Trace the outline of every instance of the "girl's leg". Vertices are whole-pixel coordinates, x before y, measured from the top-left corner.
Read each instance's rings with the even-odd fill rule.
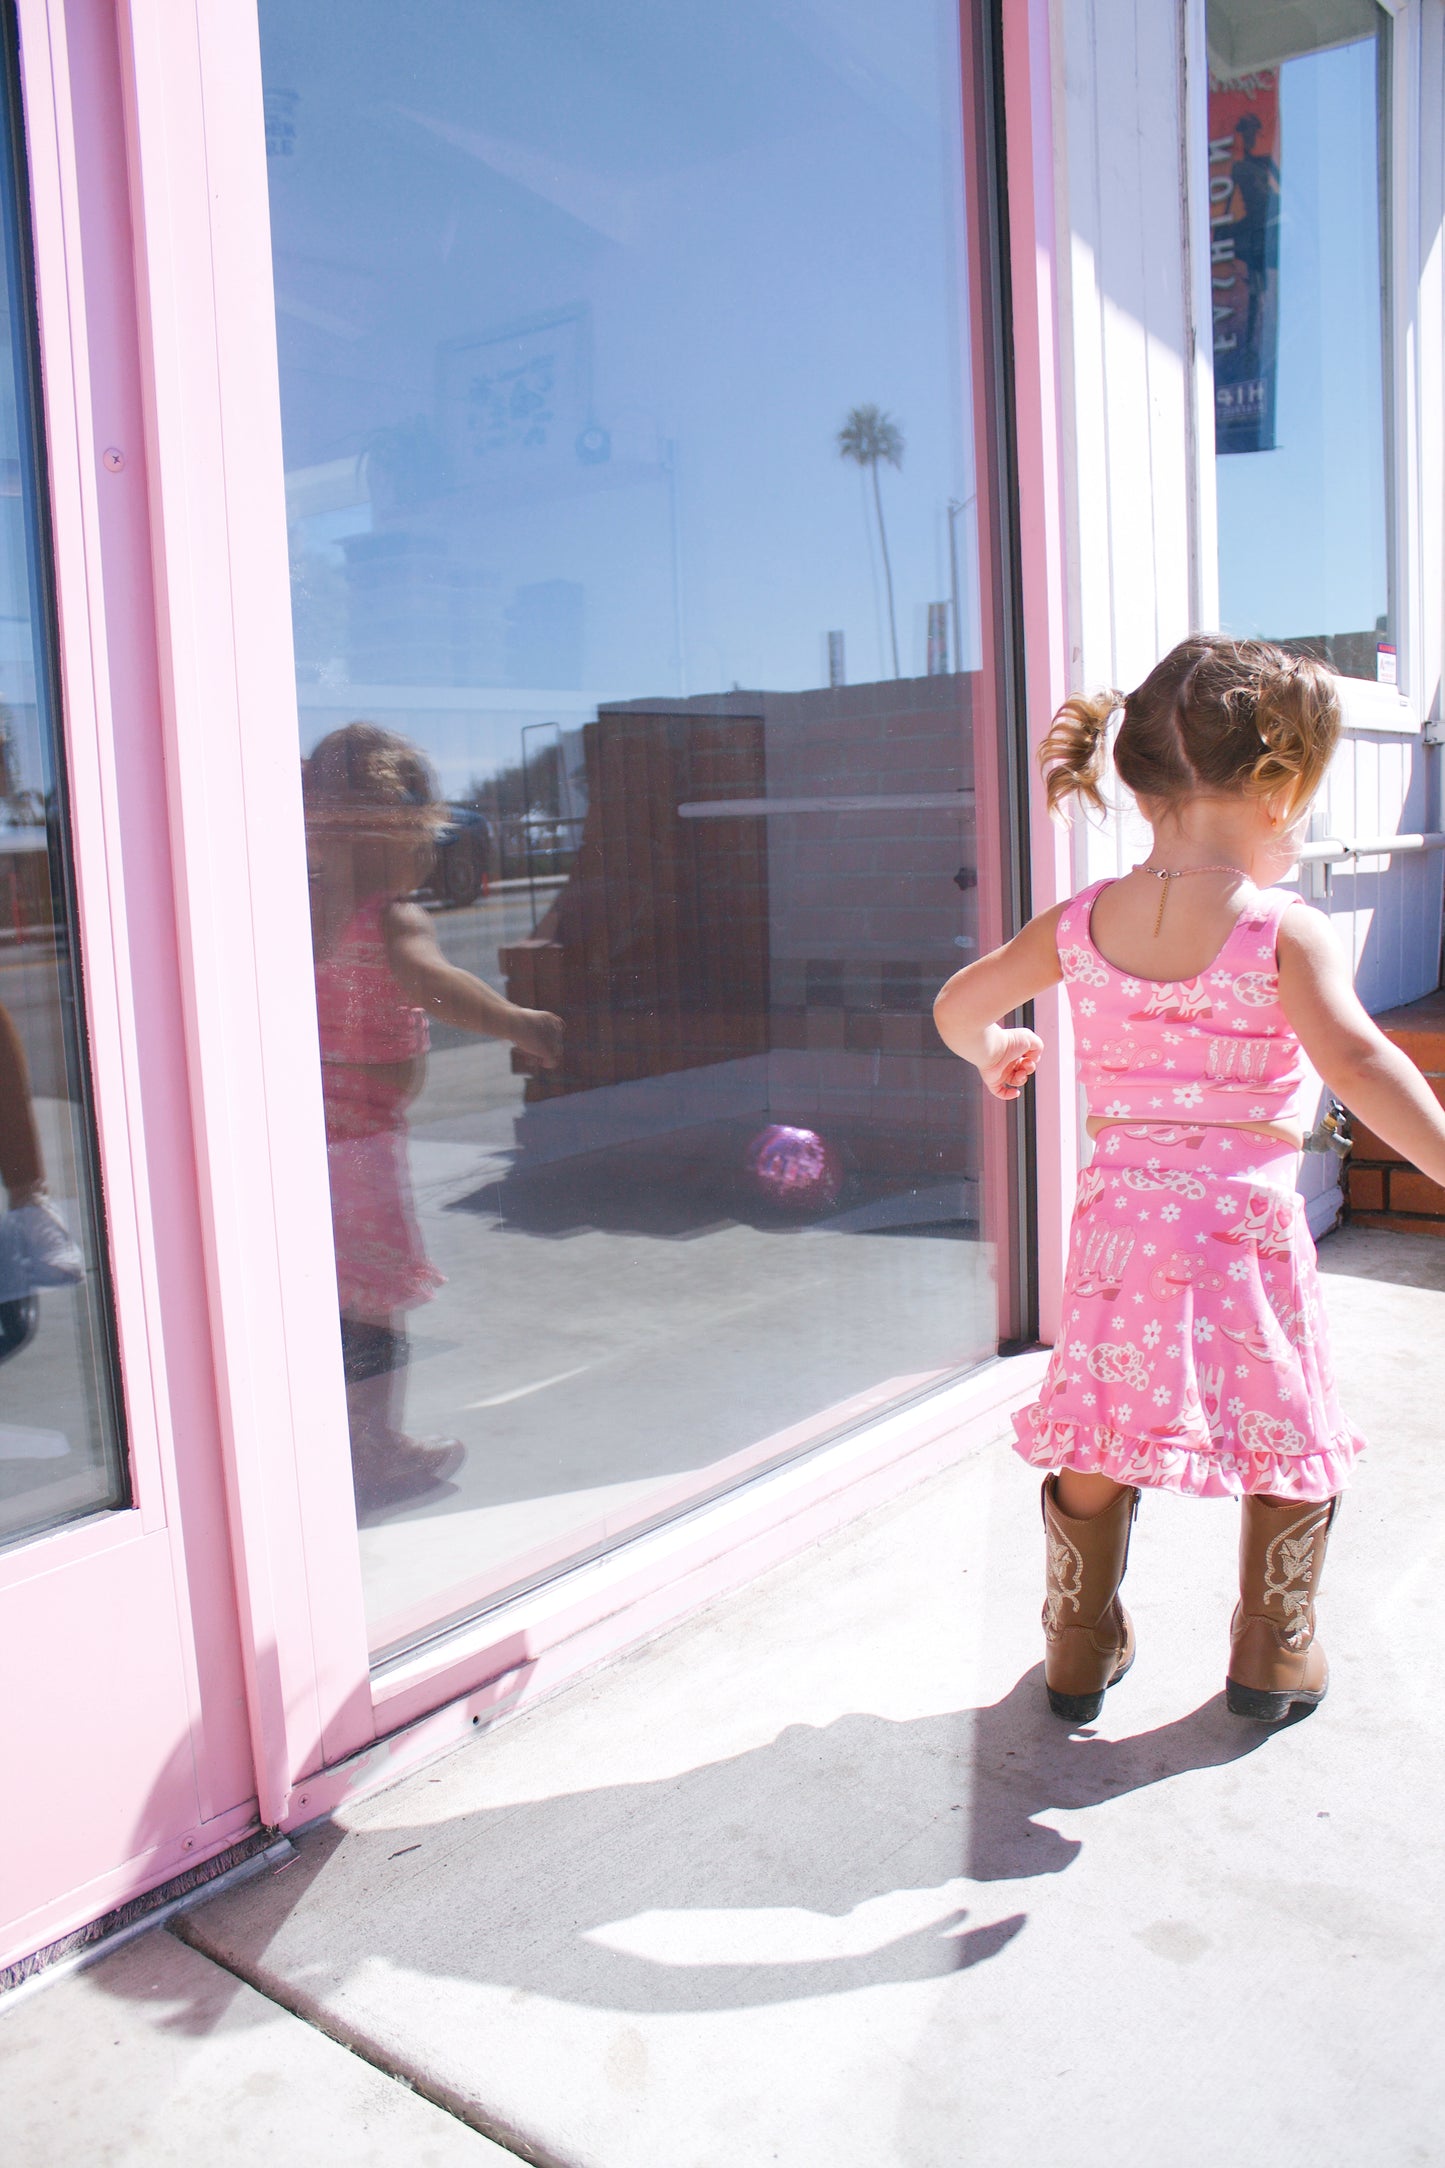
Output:
[[[1102,1475],[1064,1469],[1059,1472],[1056,1483],[1055,1495],[1060,1511],[1071,1519],[1090,1519],[1108,1509],[1126,1487]]]
[[[31,1203],[45,1180],[24,1051],[10,1013],[0,1006],[0,1173],[12,1210]]]
[[[452,1473],[464,1457],[461,1445],[451,1439],[428,1445],[411,1439],[402,1428],[408,1340],[401,1315],[373,1318],[342,1315],[342,1335],[351,1449],[358,1508],[399,1501],[432,1487]]]
[[[39,1288],[71,1286],[85,1279],[85,1259],[46,1193],[45,1173],[23,1045],[10,1014],[0,1005],[0,1173],[10,1208],[3,1239],[4,1253],[0,1268],[0,1300],[13,1301]]]

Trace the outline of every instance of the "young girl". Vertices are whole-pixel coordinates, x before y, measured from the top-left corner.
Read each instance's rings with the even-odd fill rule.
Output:
[[[486,1036],[508,1039],[544,1067],[556,1067],[561,1055],[562,1021],[551,1013],[522,1009],[445,958],[425,910],[409,899],[426,876],[445,817],[428,763],[407,741],[369,723],[353,722],[324,738],[303,766],[303,790],[312,881],[312,924],[332,1211],[353,1464],[359,1508],[381,1505],[436,1486],[464,1457],[456,1440],[423,1445],[400,1431],[401,1374],[408,1356],[403,1313],[429,1299],[443,1279],[425,1254],[414,1213],[406,1156],[406,1111],[424,1084],[430,1019]]]
[[[1046,1537],[1045,1678],[1053,1710],[1074,1723],[1091,1721],[1134,1657],[1134,1631],[1118,1596],[1141,1488],[1243,1499],[1238,1598],[1225,1691],[1233,1713],[1274,1723],[1323,1699],[1329,1676],[1313,1613],[1330,1526],[1362,1442],[1338,1407],[1312,1242],[1294,1185],[1321,1078],[1373,1130],[1434,1181],[1445,1183],[1445,1113],[1414,1066],[1383,1036],[1359,1003],[1327,920],[1275,884],[1298,862],[1306,814],[1341,731],[1333,673],[1263,643],[1199,635],[1180,644],[1131,695],[1066,700],[1039,752],[1051,811],[1075,795],[1100,811],[1107,721],[1123,705],[1113,764],[1154,832],[1150,855],[1123,878],[1093,884],[948,981],[934,1008],[944,1042],[977,1066],[994,1097],[1016,1099],[1045,1051],[1036,1034],[998,1021],[1062,978],[1067,984],[1093,1156],[1077,1183],[1060,1332],[1038,1402],[1016,1420],[1018,1452],[1042,1469]]]

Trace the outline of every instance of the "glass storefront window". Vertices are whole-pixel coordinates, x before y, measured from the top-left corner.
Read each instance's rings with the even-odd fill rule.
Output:
[[[1375,0],[1313,0],[1285,9],[1256,0],[1209,0],[1209,171],[1221,626],[1229,632],[1268,637],[1331,662],[1348,676],[1395,681],[1390,595],[1386,273],[1388,20]]]
[[[127,1472],[112,1386],[114,1367],[79,996],[45,518],[43,449],[19,99],[12,52],[0,53],[0,216],[5,269],[0,334],[0,1177],[8,1208],[0,1220],[0,1544],[10,1544],[74,1518],[127,1503]]]
[[[373,1645],[382,1654],[992,1357],[999,1326],[977,1088],[932,1032],[932,993],[979,942],[978,853],[997,850],[974,750],[998,725],[983,649],[973,386],[970,380],[959,10],[938,0],[861,12],[836,0],[683,10],[659,0],[541,10],[508,0],[407,11],[368,0],[260,0],[297,675],[334,1232],[364,1577]]]

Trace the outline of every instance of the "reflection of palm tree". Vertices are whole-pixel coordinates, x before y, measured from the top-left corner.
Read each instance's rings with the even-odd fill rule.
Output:
[[[900,674],[892,575],[878,481],[878,467],[881,460],[901,470],[904,441],[900,428],[887,413],[871,402],[851,408],[836,438],[839,455],[871,473],[873,496],[885,574],[894,677]]]

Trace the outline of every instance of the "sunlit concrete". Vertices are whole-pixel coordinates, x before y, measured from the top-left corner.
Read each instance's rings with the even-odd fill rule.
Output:
[[[91,1967],[0,2008],[0,2157],[8,2168],[310,2168],[343,2161],[350,2168],[504,2168],[510,2157],[467,2126],[265,1998],[162,1930],[147,1934]]]
[[[1214,2168],[1227,2161],[1400,2164],[1439,2160],[1442,1902],[1435,1822],[1445,1769],[1433,1623],[1442,1554],[1437,1467],[1445,1382],[1445,1242],[1347,1232],[1321,1249],[1346,1398],[1374,1443],[1339,1523],[1322,1606],[1335,1683],[1318,1715],[1274,1736],[1227,1716],[1220,1702],[1237,1520],[1229,1505],[1146,1499],[1128,1585],[1142,1653],[1094,1731],[1071,1736],[1044,1709],[1037,1666],[1040,1559],[1035,1483],[1007,1451],[990,1449],[439,1766],[302,1839],[300,1864],[193,1910],[181,1931],[256,1982],[470,2111],[493,2135],[575,2168],[1028,2168],[1057,2157],[1077,2168]]]

